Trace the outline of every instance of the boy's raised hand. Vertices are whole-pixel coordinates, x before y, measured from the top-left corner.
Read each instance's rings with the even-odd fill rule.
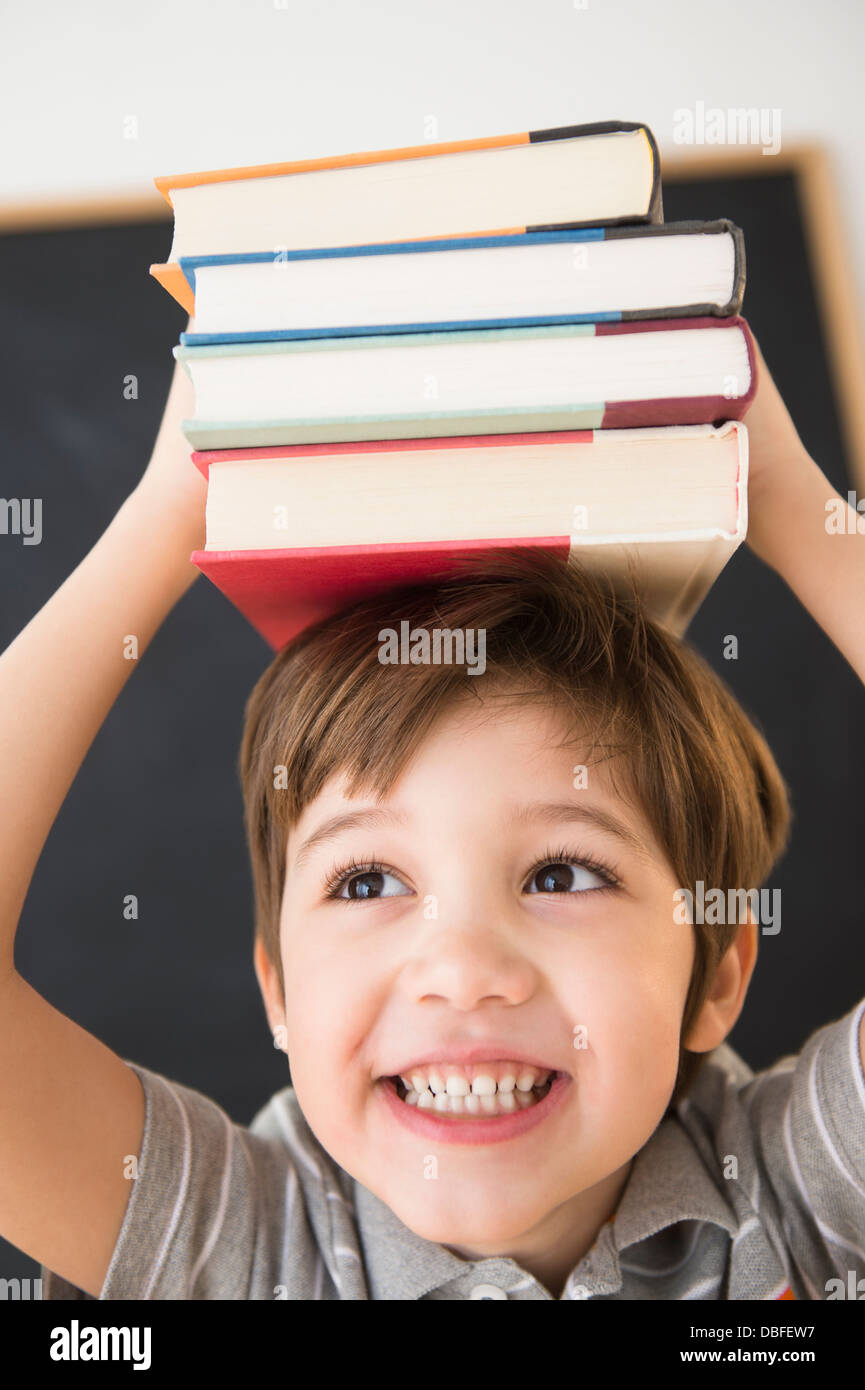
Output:
[[[0,1233],[39,1262],[94,1296],[99,1295],[130,1195],[127,1156],[139,1154],[144,1122],[144,1099],[139,1079],[120,1057],[49,1004],[16,972],[14,941],[20,915],[42,848],[76,773],[110,709],[166,615],[200,572],[189,561],[190,551],[203,547],[206,482],[193,464],[179,422],[192,413],[192,390],[185,371],[177,364],[149,466],[89,553],[0,657],[0,1037]],[[136,637],[134,659],[129,659],[129,636]]]
[[[784,580],[865,683],[865,519],[837,491],[806,450],[760,350],[755,341],[758,381],[755,397],[745,417],[749,440],[748,528],[747,545]],[[845,517],[844,528],[828,525],[830,515]]]
[[[191,380],[180,362],[175,362],[171,385],[153,452],[147,467],[133,494],[148,508],[155,521],[162,514],[174,533],[178,529],[189,552],[204,548],[206,480],[190,459],[191,449],[182,432],[181,423],[194,414],[194,394]],[[192,331],[193,322],[190,318],[186,331]],[[190,581],[195,578],[197,571],[190,576]]]
[[[758,504],[762,489],[789,481],[790,470],[808,458],[791,416],[765,361],[758,342],[754,339],[755,356],[757,368],[757,389],[752,403],[745,417],[749,438],[749,501],[753,497]]]

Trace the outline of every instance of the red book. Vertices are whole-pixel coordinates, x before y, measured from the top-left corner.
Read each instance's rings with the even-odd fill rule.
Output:
[[[652,612],[675,631],[682,630],[716,576],[745,535],[747,515],[747,430],[733,420],[716,429],[709,425],[645,429],[563,431],[237,449],[194,453],[191,458],[208,479],[207,545],[190,557],[275,649],[312,622],[361,599],[409,583],[429,583],[454,571],[463,562],[530,545],[554,552],[566,564],[571,555],[618,577],[636,560]]]

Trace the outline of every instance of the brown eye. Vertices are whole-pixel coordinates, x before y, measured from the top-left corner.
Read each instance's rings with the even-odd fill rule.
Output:
[[[364,901],[396,896],[410,895],[410,891],[397,875],[371,863],[368,867],[353,865],[337,873],[327,888],[327,896],[341,900]]]
[[[385,875],[377,872],[371,872],[356,875],[347,881],[347,897],[357,899],[366,899],[381,896]]]
[[[608,886],[600,874],[582,865],[559,861],[551,861],[539,867],[531,876],[527,891],[535,893],[569,893],[577,891],[587,891]]]

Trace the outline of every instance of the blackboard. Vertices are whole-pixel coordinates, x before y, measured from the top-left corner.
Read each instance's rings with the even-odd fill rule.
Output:
[[[161,629],[99,735],[51,833],[27,901],[18,935],[17,968],[49,1001],[122,1055],[210,1095],[243,1124],[288,1077],[284,1056],[274,1049],[252,970],[252,900],[235,763],[245,697],[269,659],[269,649],[213,587],[201,578]],[[146,273],[170,248],[170,225],[147,215],[9,231],[0,239],[0,285],[4,362],[0,381],[1,495],[43,499],[43,539],[28,547],[17,536],[0,536],[0,641],[5,647],[94,543],[146,465],[168,389],[174,346],[186,317]],[[755,1069],[802,1045],[812,1030],[846,1012],[861,995],[865,753],[863,688],[832,645],[778,579],[742,546],[709,595],[688,634],[763,729],[794,795],[792,846],[768,882],[782,893],[782,931],[761,939],[760,956],[745,1011],[729,1040]],[[726,173],[664,182],[665,219],[730,217],[744,229],[749,273],[744,308],[807,447],[842,494],[855,485],[843,443],[844,423],[826,352],[831,326],[818,306],[818,275],[795,170],[774,165],[758,176]],[[35,1275],[33,1263],[0,1241],[0,1277]],[[733,632],[740,638],[737,662],[722,659],[723,638]],[[139,920],[124,920],[123,900],[131,892],[139,897]],[[138,400],[124,399],[124,377],[138,377]]]
[[[864,992],[860,899],[865,882],[861,848],[865,834],[865,804],[861,795],[865,747],[855,734],[865,716],[865,690],[846,662],[778,576],[742,546],[713,587],[690,627],[687,637],[726,681],[765,734],[792,794],[793,826],[789,849],[768,882],[781,890],[782,930],[776,937],[761,936],[760,954],[743,1014],[728,1040],[755,1070],[800,1047],[812,1030],[848,1011]],[[841,410],[842,384],[830,369],[830,335],[846,342],[852,329],[819,310],[821,268],[804,209],[805,192],[794,168],[785,172],[664,180],[664,219],[729,217],[745,232],[747,283],[743,308],[807,449],[842,495],[858,484],[851,450],[843,441],[853,433]],[[737,661],[722,659],[723,637],[730,632],[740,637]]]

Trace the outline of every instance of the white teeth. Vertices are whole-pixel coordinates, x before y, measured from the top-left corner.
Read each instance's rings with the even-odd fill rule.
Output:
[[[423,1109],[430,1109],[442,1114],[474,1116],[493,1116],[507,1114],[536,1104],[547,1095],[554,1078],[555,1072],[527,1066],[505,1072],[500,1078],[480,1071],[470,1082],[467,1076],[434,1065],[427,1073],[418,1069],[407,1075],[399,1074],[399,1094],[408,1105]]]
[[[493,1077],[485,1075],[479,1075],[473,1079],[471,1090],[473,1094],[481,1096],[490,1096],[495,1094],[497,1087],[496,1081]]]
[[[516,1089],[479,1095],[472,1092],[465,1094],[452,1094],[447,1091],[433,1092],[426,1087],[419,1091],[409,1087],[404,1098],[406,1104],[423,1109],[432,1109],[441,1114],[483,1116],[500,1116],[533,1106],[547,1095],[550,1087],[545,1083],[527,1091]]]

